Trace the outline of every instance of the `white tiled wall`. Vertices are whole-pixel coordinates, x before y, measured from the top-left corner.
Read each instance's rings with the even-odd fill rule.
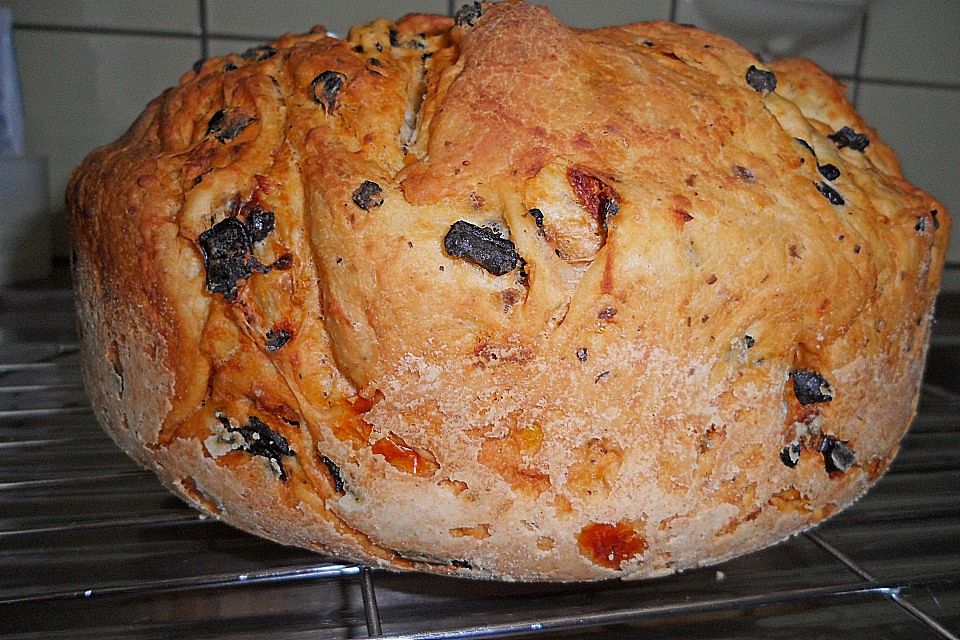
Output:
[[[381,16],[397,17],[408,12],[450,13],[462,0],[79,0],[0,0],[14,11],[15,38],[23,84],[29,151],[50,159],[50,202],[60,203],[69,172],[91,148],[111,141],[126,129],[150,99],[172,84],[205,50],[210,56],[241,50],[286,31],[301,32],[320,22],[333,32],[344,33],[349,25]],[[872,0],[865,18],[830,42],[813,43],[800,51],[846,81],[859,109],[900,154],[908,178],[943,200],[950,211],[960,214],[960,0]],[[563,21],[582,28],[645,20],[668,19],[714,28],[703,0],[624,0],[601,2],[578,0],[541,0]],[[54,253],[66,254],[61,205],[54,215]],[[956,225],[949,258],[960,275],[960,224]],[[782,7],[786,0],[749,0],[757,7]],[[960,283],[960,277],[950,277],[949,282]]]
[[[22,24],[75,26],[80,27],[100,27],[184,32],[200,35],[198,0],[5,0],[1,4],[11,8],[16,22]]]
[[[209,28],[211,32],[247,35],[261,38],[272,37],[287,32],[301,33],[310,30],[314,25],[321,24],[329,31],[344,36],[351,25],[383,17],[397,18],[412,12],[446,14],[448,10],[448,0],[360,0],[352,2],[335,2],[292,0],[208,0],[209,16]]]

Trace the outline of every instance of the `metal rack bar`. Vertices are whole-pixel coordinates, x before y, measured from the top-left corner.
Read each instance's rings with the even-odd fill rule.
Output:
[[[217,523],[217,520],[192,511],[187,511],[183,513],[161,514],[145,517],[121,518],[106,520],[97,520],[86,522],[71,522],[52,526],[27,528],[14,530],[0,531],[0,539],[43,534],[62,533],[68,533],[101,529],[117,529],[135,527],[151,527],[180,525],[184,526],[205,523]]]
[[[68,406],[45,408],[28,409],[0,410],[0,420],[8,418],[30,418],[45,417],[68,414],[80,414],[93,413],[92,407],[86,405],[77,405],[73,406]]]
[[[960,640],[957,636],[952,633],[935,620],[915,607],[898,589],[889,593],[888,597],[899,606],[918,619],[946,640]],[[876,583],[875,578],[863,568],[858,565],[855,561],[825,540],[815,532],[808,532],[804,535],[813,542],[832,555],[854,573],[870,583]]]
[[[470,640],[512,637],[529,633],[571,631],[673,616],[683,616],[733,610],[741,610],[776,604],[817,601],[826,598],[850,598],[874,595],[886,596],[901,589],[897,584],[879,584],[857,583],[833,587],[821,587],[703,601],[624,609],[616,611],[582,615],[546,617],[536,621],[478,626],[442,631],[383,636],[381,640]]]
[[[97,596],[138,595],[156,594],[169,592],[227,587],[245,584],[263,584],[311,580],[326,580],[359,575],[360,566],[335,564],[314,564],[278,569],[268,569],[245,573],[210,574],[168,579],[149,580],[111,585],[99,585],[94,588],[41,591],[9,596],[0,596],[0,605],[4,605],[59,601]]]
[[[42,392],[68,390],[79,390],[83,388],[83,385],[79,383],[67,383],[63,384],[45,384],[23,385],[18,385],[0,386],[0,393],[25,393],[43,391]]]
[[[37,487],[50,487],[67,486],[82,483],[98,482],[106,480],[115,480],[129,477],[142,476],[147,476],[149,472],[139,469],[134,469],[102,474],[78,476],[72,476],[31,480],[6,482],[0,482],[0,491],[9,490],[19,490]]]
[[[361,588],[365,619],[369,638],[378,638],[382,636],[382,632],[379,609],[378,609],[374,584],[370,567],[364,567],[361,571]]]

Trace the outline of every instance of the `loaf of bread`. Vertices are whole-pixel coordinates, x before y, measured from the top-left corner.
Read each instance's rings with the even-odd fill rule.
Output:
[[[942,204],[905,181],[895,155],[849,105],[843,87],[807,60],[763,63],[727,39],[687,26],[657,21],[588,31],[566,28],[541,7],[505,2],[466,5],[454,19],[420,14],[354,27],[344,41],[318,29],[237,55],[203,60],[151,104],[123,138],[92,153],[72,176],[68,196],[74,272],[86,383],[99,420],[120,446],[194,507],[262,537],[381,567],[504,579],[569,581],[657,576],[719,561],[760,548],[815,525],[858,499],[888,467],[914,414],[950,224]]]

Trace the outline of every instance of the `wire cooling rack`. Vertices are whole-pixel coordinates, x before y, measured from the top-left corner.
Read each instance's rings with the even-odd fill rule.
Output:
[[[960,397],[932,384],[924,387],[918,417],[893,467],[868,496],[815,531],[721,565],[649,581],[582,584],[514,584],[373,571],[261,540],[196,514],[165,491],[152,475],[137,468],[98,428],[81,386],[70,290],[0,290],[0,638],[252,638],[617,638],[956,638],[960,628]]]

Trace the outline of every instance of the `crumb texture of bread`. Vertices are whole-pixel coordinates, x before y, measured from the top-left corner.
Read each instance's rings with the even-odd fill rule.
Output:
[[[391,568],[504,579],[565,581],[650,577],[710,564],[775,543],[832,516],[862,495],[888,467],[914,415],[951,220],[941,203],[905,181],[895,155],[845,100],[844,87],[805,59],[763,64],[728,39],[665,21],[591,30],[568,29],[542,8],[509,1],[471,5],[456,20],[419,14],[357,26],[341,41],[318,29],[240,54],[203,60],[151,104],[121,140],[93,152],[73,174],[67,195],[85,379],[99,421],[121,447],[191,505],[252,533],[340,558]]]

